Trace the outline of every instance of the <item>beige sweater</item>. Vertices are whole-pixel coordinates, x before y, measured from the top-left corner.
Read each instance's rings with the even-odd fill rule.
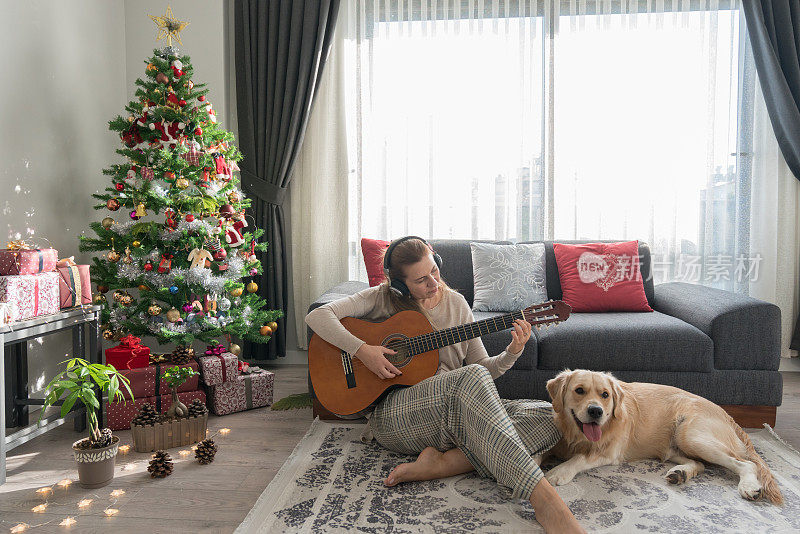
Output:
[[[335,346],[354,355],[365,342],[350,333],[341,325],[340,320],[345,317],[352,317],[375,321],[384,320],[393,314],[392,308],[382,286],[374,286],[347,297],[326,304],[310,312],[306,317],[306,323],[318,335]],[[489,356],[480,338],[474,338],[469,340],[439,349],[439,366],[437,374],[471,364],[480,364],[487,368],[495,379],[511,368],[522,353],[514,354],[504,351],[493,357]],[[455,291],[445,290],[441,300],[436,306],[428,311],[434,328],[438,330],[476,321],[464,296]],[[509,333],[509,344],[512,339]]]

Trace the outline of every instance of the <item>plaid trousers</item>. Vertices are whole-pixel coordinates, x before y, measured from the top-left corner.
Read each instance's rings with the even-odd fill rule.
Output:
[[[458,446],[481,477],[493,478],[500,484],[511,488],[514,498],[529,499],[533,490],[544,475],[532,457],[547,451],[557,443],[561,435],[554,423],[552,405],[546,401],[500,399],[490,372],[483,365],[473,364],[431,377],[413,386],[392,391],[377,405],[368,422],[374,438],[383,446],[393,451],[408,454],[417,454],[430,445],[443,452]]]

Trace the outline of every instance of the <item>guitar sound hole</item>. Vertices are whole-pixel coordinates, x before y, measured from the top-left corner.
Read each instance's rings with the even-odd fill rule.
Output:
[[[407,337],[400,334],[395,334],[383,340],[382,345],[396,350],[396,354],[386,354],[385,356],[390,363],[396,367],[401,367],[407,365],[411,360],[411,356],[405,344],[399,344],[407,339]]]

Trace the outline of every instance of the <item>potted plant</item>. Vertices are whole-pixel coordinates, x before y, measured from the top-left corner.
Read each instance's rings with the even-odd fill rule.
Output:
[[[60,363],[66,365],[66,369],[52,380],[46,387],[44,404],[39,419],[40,423],[46,409],[54,405],[66,394],[61,407],[61,417],[65,417],[78,400],[85,405],[89,432],[89,436],[73,443],[74,456],[77,463],[80,484],[87,488],[98,488],[109,484],[114,477],[115,461],[120,438],[113,436],[109,428],[100,429],[97,413],[101,406],[95,387],[99,390],[101,400],[105,394],[111,402],[125,401],[125,397],[120,389],[120,385],[124,386],[133,401],[133,396],[128,379],[119,373],[113,366],[89,362],[80,358],[73,358]]]
[[[172,404],[165,414],[167,418],[175,418],[188,417],[189,413],[188,408],[179,400],[176,389],[191,377],[200,374],[190,367],[181,367],[175,366],[166,370],[163,376],[169,386],[170,386],[172,395]]]

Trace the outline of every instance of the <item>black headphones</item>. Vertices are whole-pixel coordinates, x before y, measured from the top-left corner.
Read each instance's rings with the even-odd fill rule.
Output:
[[[427,245],[433,254],[433,259],[438,269],[441,269],[442,263],[442,259],[440,255],[434,251],[430,244],[423,238],[416,236],[405,236],[392,242],[387,249],[384,256],[384,271],[387,278],[390,282],[390,289],[399,296],[407,297],[410,296],[410,291],[405,283],[400,280],[393,279],[389,276],[390,262],[391,255],[395,247],[399,244],[407,240],[414,239],[418,239]]]

